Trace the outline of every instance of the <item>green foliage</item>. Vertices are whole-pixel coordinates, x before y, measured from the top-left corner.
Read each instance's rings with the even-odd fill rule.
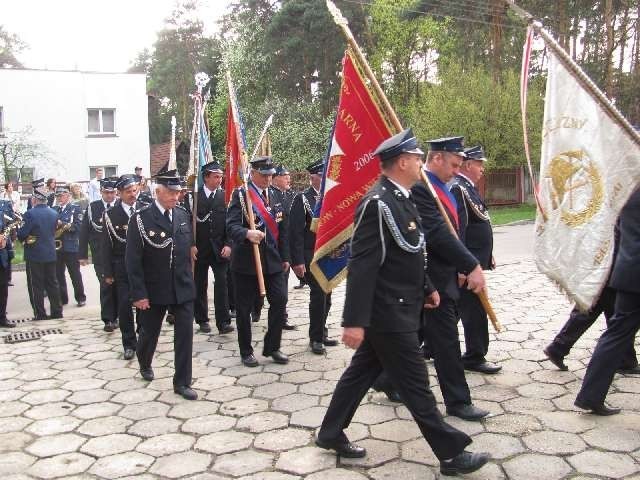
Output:
[[[523,204],[516,207],[494,207],[490,209],[491,221],[492,225],[496,226],[503,225],[519,221],[534,221],[536,214],[536,205]]]
[[[3,25],[0,25],[0,68],[22,68],[23,66],[17,57],[26,47],[26,44],[16,35],[4,29]]]

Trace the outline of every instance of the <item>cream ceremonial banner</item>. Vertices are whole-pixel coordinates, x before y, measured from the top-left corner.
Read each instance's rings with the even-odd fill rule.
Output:
[[[536,222],[535,257],[538,268],[561,287],[565,293],[583,309],[591,307],[604,287],[612,264],[614,245],[614,226],[621,209],[640,181],[640,149],[630,134],[616,123],[555,55],[549,51],[550,60],[546,92],[539,188],[540,201],[543,212],[538,211]]]

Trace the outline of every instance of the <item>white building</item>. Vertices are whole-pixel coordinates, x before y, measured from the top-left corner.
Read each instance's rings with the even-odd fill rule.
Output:
[[[0,69],[0,141],[10,138],[11,132],[20,131],[31,126],[33,130],[33,139],[44,144],[50,159],[35,163],[33,172],[26,171],[21,181],[26,181],[31,177],[53,177],[60,181],[85,181],[94,177],[96,167],[103,167],[107,176],[133,173],[135,165],[142,167],[144,176],[149,174],[149,134],[147,108],[146,80],[144,74],[114,73],[102,73],[21,69]]]

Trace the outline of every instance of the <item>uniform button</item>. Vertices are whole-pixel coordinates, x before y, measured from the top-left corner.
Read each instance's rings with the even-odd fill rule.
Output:
[[[403,298],[399,298],[398,300],[401,304],[402,302],[403,304],[404,300]]]

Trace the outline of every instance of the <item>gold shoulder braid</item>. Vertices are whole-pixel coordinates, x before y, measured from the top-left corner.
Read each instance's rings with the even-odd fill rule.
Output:
[[[126,237],[124,238],[118,235],[114,226],[113,225],[109,215],[108,211],[105,211],[105,223],[108,229],[110,239],[112,237],[114,238],[121,243],[126,243]],[[125,231],[126,232],[127,227],[126,225],[123,227]]]
[[[137,225],[142,239],[150,246],[157,249],[163,249],[170,245],[171,247],[170,256],[169,258],[170,268],[172,267],[173,249],[173,238],[169,237],[161,243],[155,243],[147,234],[140,214],[136,214],[136,219]]]
[[[476,216],[481,219],[485,221],[491,222],[490,216],[488,210],[481,205],[476,204],[471,198],[467,190],[461,185],[457,184],[460,189],[465,200],[465,204],[468,204],[471,209]]]

